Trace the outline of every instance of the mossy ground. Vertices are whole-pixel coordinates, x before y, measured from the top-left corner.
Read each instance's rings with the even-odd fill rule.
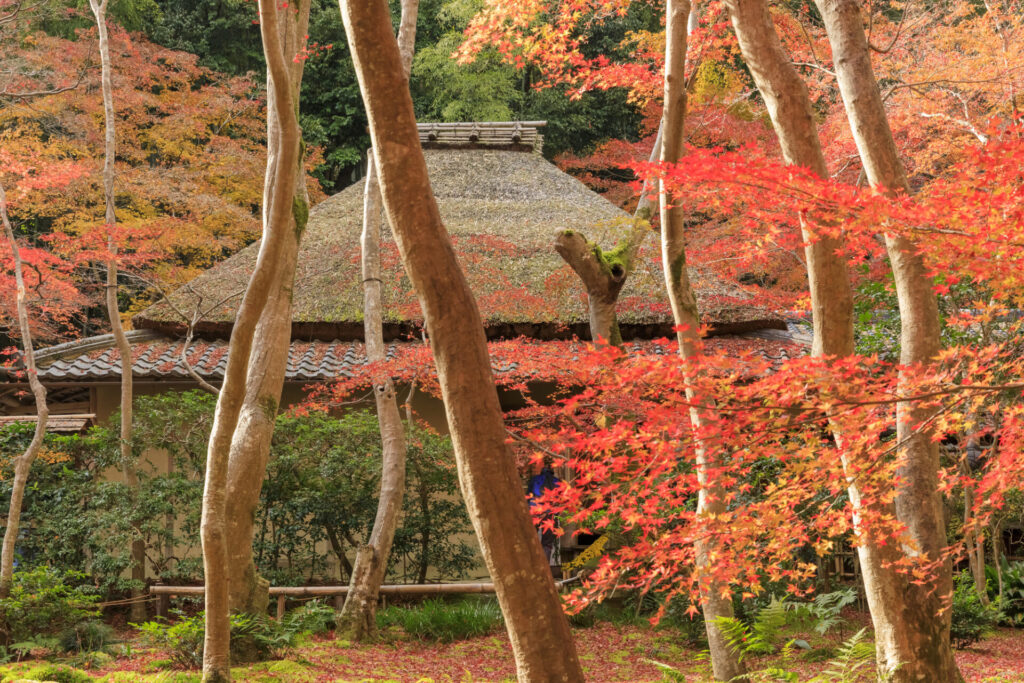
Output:
[[[380,641],[365,645],[352,644],[329,637],[312,639],[296,650],[288,660],[271,661],[232,668],[234,681],[279,681],[339,683],[507,683],[514,680],[514,668],[508,638],[501,632],[449,644],[425,643],[390,629]],[[618,624],[600,621],[592,627],[573,630],[587,680],[596,683],[627,681],[634,683],[663,681],[661,673],[650,660],[663,662],[679,669],[691,683],[704,683],[710,680],[707,661],[679,630],[671,628],[653,629],[638,623]],[[200,683],[199,672],[166,670],[166,654],[157,651],[133,649],[129,657],[119,656],[100,670],[77,670],[61,664],[66,676],[59,679],[39,677],[53,670],[54,664],[38,661],[0,666],[0,683],[27,681],[134,683]],[[968,683],[1022,683],[1024,671],[1018,656],[1024,645],[1024,630],[1000,629],[996,634],[973,647],[955,654]],[[798,656],[792,667],[803,681],[824,669],[825,663]],[[752,668],[762,667],[772,661],[763,657],[750,660]],[[815,645],[835,645],[823,641]]]

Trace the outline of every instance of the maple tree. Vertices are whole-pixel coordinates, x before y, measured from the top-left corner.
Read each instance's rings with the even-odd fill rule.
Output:
[[[165,49],[109,23],[111,51],[120,57],[112,62],[112,78],[117,94],[118,183],[115,195],[119,221],[114,234],[123,267],[121,305],[131,314],[258,237],[258,210],[262,185],[263,95],[250,79],[227,77],[198,66],[194,55]],[[102,165],[103,138],[97,134],[96,117],[102,118],[101,91],[88,86],[100,79],[94,45],[96,31],[83,29],[75,41],[31,30],[29,25],[1,46],[0,63],[10,75],[4,80],[6,95],[0,95],[0,119],[8,133],[9,153],[29,154],[54,164],[70,156]],[[87,248],[103,263],[104,239],[90,237],[93,226],[103,221],[103,194],[97,175],[80,176],[60,192],[42,190],[13,207],[12,217],[58,256],[81,263],[80,254]],[[88,268],[77,271],[80,291],[95,298],[102,286]],[[80,316],[79,325],[84,334],[109,326],[104,320],[94,320],[91,306]],[[27,108],[15,94],[39,92]],[[312,187],[314,201],[322,195],[315,183]],[[311,164],[320,152],[311,148]],[[52,60],[54,54],[65,55],[63,60]]]
[[[739,258],[745,263],[757,262],[749,252],[763,252],[765,243],[793,250],[808,244],[808,267],[842,249],[854,223],[852,246],[844,248],[876,255],[876,263],[882,263],[876,241],[878,226],[886,226],[889,253],[884,255],[894,268],[904,333],[901,346],[905,365],[926,364],[939,350],[940,330],[931,278],[936,271],[955,280],[969,267],[977,282],[999,277],[998,267],[990,270],[970,256],[967,244],[985,240],[985,230],[1017,230],[1015,209],[994,213],[987,220],[971,199],[956,200],[977,189],[979,177],[967,182],[962,170],[957,183],[936,182],[936,212],[916,213],[929,203],[889,193],[867,194],[858,189],[849,152],[855,139],[869,182],[882,187],[908,190],[891,140],[887,141],[888,123],[872,73],[867,44],[888,32],[889,47],[875,50],[887,60],[886,82],[894,83],[885,99],[904,89],[919,96],[942,92],[947,96],[946,103],[930,98],[930,105],[958,103],[965,108],[962,117],[924,112],[923,116],[960,126],[960,142],[967,133],[987,143],[991,136],[973,123],[968,101],[989,102],[993,92],[1010,95],[1007,114],[1017,111],[1014,94],[1019,79],[1007,37],[1014,30],[1014,21],[1005,19],[1005,7],[988,8],[987,17],[971,16],[982,35],[989,25],[987,40],[978,41],[999,49],[1004,67],[979,93],[964,95],[963,88],[972,81],[963,76],[937,75],[934,61],[921,69],[928,56],[940,56],[925,43],[944,18],[932,7],[922,22],[927,30],[901,31],[911,7],[904,7],[900,22],[879,20],[875,32],[875,8],[869,8],[867,36],[865,38],[859,9],[853,3],[825,3],[809,30],[800,20],[809,18],[780,11],[782,27],[801,27],[799,36],[792,30],[781,33],[791,51],[807,50],[796,42],[809,42],[812,55],[804,64],[818,72],[818,81],[810,89],[815,100],[828,102],[822,95],[841,91],[849,106],[847,110],[825,104],[830,132],[829,160],[845,154],[847,171],[837,176],[848,184],[834,183],[826,174],[826,159],[795,156],[791,140],[810,138],[806,133],[791,138],[783,127],[795,123],[793,112],[779,114],[772,99],[787,88],[768,84],[753,49],[756,39],[741,45],[759,85],[771,91],[764,94],[789,161],[811,166],[812,173],[768,161],[772,146],[756,145],[756,137],[739,153],[694,149],[680,164],[630,164],[640,178],[654,174],[690,207],[716,215],[732,214],[743,218],[726,220],[762,249],[747,249]],[[886,594],[871,601],[879,640],[879,657],[889,671],[903,669],[897,676],[926,676],[955,679],[947,638],[942,633],[942,600],[949,593],[947,542],[937,531],[939,489],[934,482],[939,453],[931,435],[930,408],[896,400],[898,441],[905,450],[898,470],[907,479],[892,489],[895,500],[875,491],[865,497],[857,477],[849,473],[852,519],[861,520],[875,507],[876,514],[898,516],[915,540],[908,556],[892,550],[892,541],[873,544],[870,536],[859,536],[869,596],[881,589]],[[632,4],[615,2],[560,3],[555,5],[489,3],[471,28],[464,50],[469,55],[485,41],[496,43],[515,64],[532,61],[545,68],[549,78],[577,82],[581,87],[627,86],[637,98],[650,97],[639,74],[653,72],[649,56],[613,63],[606,58],[587,58],[582,49],[588,24],[626,14]],[[844,355],[853,352],[849,297],[844,312],[835,297],[819,295],[812,270],[812,297],[819,297],[814,310],[816,351]],[[880,582],[897,581],[891,568],[919,552],[933,563],[922,595],[900,602]],[[1014,172],[997,179],[1002,161],[993,162],[987,179],[1007,188],[1011,202],[1019,200]],[[841,440],[838,450],[847,469],[853,467],[845,430],[833,419],[830,429]],[[785,207],[773,204],[781,186],[801,178],[790,186],[797,194],[808,194]],[[712,38],[713,50],[735,52],[728,39]],[[894,371],[904,390],[910,374],[906,367]],[[935,158],[931,144],[910,151]],[[959,166],[947,153],[943,175]],[[836,134],[850,114],[853,129]],[[901,140],[912,132],[909,126],[893,132]],[[763,36],[776,30],[769,24],[757,29]],[[756,179],[745,175],[752,166],[760,166]],[[833,51],[838,55],[832,72],[827,58]],[[732,13],[737,30],[752,28],[737,23],[738,12]],[[837,280],[817,273],[817,283]],[[915,645],[901,645],[897,641],[916,638]],[[711,242],[719,258],[721,239]],[[871,203],[870,218],[860,210]],[[914,180],[928,186],[921,172]],[[838,85],[823,82],[838,75]],[[795,188],[805,181],[816,187]],[[698,464],[702,448],[695,446]],[[1012,152],[1004,161],[1014,164]],[[856,45],[856,52],[840,52]],[[628,72],[629,80],[616,80]]]

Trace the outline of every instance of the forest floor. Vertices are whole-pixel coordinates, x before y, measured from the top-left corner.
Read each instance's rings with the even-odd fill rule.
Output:
[[[427,643],[392,634],[371,645],[355,645],[328,637],[313,638],[284,660],[260,663],[233,669],[235,681],[270,681],[370,683],[457,683],[514,682],[515,674],[509,642],[503,632],[448,644]],[[576,629],[574,633],[587,680],[596,683],[625,682],[657,682],[666,680],[653,660],[672,666],[683,676],[673,680],[696,683],[710,680],[708,662],[699,650],[689,645],[678,631],[601,622],[590,628]],[[968,683],[1024,683],[1024,630],[1001,629],[988,638],[970,648],[957,652],[957,660]],[[87,672],[92,679],[116,683],[136,682],[187,683],[201,680],[197,672],[160,671],[166,665],[165,652],[135,650],[130,657],[117,657],[101,668]],[[0,667],[0,681],[33,680],[73,680],[62,676],[52,676],[52,666],[38,661]],[[785,664],[787,668],[799,674],[801,682],[826,669],[827,662],[809,662],[797,655]],[[778,657],[749,659],[749,669],[756,670],[779,663]],[[870,671],[864,670],[863,680],[870,680]]]

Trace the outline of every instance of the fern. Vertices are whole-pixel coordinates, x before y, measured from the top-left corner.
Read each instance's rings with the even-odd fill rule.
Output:
[[[770,645],[770,649],[766,653],[772,652],[780,638],[780,632],[790,623],[785,596],[781,599],[772,596],[770,603],[758,612],[752,625],[754,633],[759,640]]]
[[[812,609],[813,616],[818,620],[814,628],[819,635],[823,635],[836,626],[840,626],[846,622],[840,615],[842,610],[856,601],[857,597],[856,590],[849,588],[819,595],[815,598]]]
[[[863,670],[874,660],[875,649],[872,643],[864,640],[867,629],[863,628],[842,644],[838,649],[837,656],[828,662],[824,672],[812,680],[813,683],[852,683],[861,679]]]
[[[656,667],[662,673],[662,683],[686,683],[686,675],[678,669],[670,665],[651,659],[642,659],[642,661],[649,663]]]
[[[780,599],[773,596],[769,604],[758,612],[752,623],[748,625],[734,618],[720,616],[715,622],[723,634],[730,649],[735,652],[741,661],[745,656],[771,654],[776,651],[782,629],[786,627],[791,618],[784,598]]]
[[[725,639],[729,649],[737,655],[738,660],[742,662],[747,654],[761,654],[765,653],[764,647],[767,646],[754,633],[751,627],[732,617],[717,617],[715,622]]]

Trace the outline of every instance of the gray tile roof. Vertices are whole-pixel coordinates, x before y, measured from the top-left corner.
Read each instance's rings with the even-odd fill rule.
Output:
[[[111,335],[103,335],[42,350],[37,357],[40,378],[46,381],[113,381],[121,378],[120,357]],[[366,363],[362,342],[292,341],[286,372],[286,381],[311,382],[353,376],[353,369]],[[135,378],[161,380],[189,380],[190,376],[181,361],[182,341],[148,331],[135,331],[128,334],[133,346],[133,374]],[[226,340],[196,340],[190,343],[187,355],[189,363],[200,376],[210,380],[222,380],[227,363],[228,344]]]
[[[41,350],[36,356],[40,379],[50,382],[116,381],[120,379],[120,355],[114,344],[113,335],[102,335]],[[366,363],[362,342],[349,341],[310,341],[292,340],[286,371],[286,382],[316,382],[355,376]],[[180,358],[183,341],[147,329],[127,333],[133,348],[133,376],[140,379],[187,381],[191,379]],[[783,330],[767,339],[760,333],[711,337],[706,341],[708,353],[734,355],[748,351],[775,365],[806,352],[806,344],[801,335],[787,335]],[[197,340],[190,343],[187,355],[191,366],[204,379],[215,381],[222,379],[227,365],[228,342],[224,340]],[[631,351],[661,354],[671,347],[652,341],[639,341],[626,344]],[[495,362],[494,371],[500,374],[514,372],[518,369],[518,362],[505,360]],[[389,347],[389,357],[394,357],[404,347],[419,346],[420,342],[393,342]]]

